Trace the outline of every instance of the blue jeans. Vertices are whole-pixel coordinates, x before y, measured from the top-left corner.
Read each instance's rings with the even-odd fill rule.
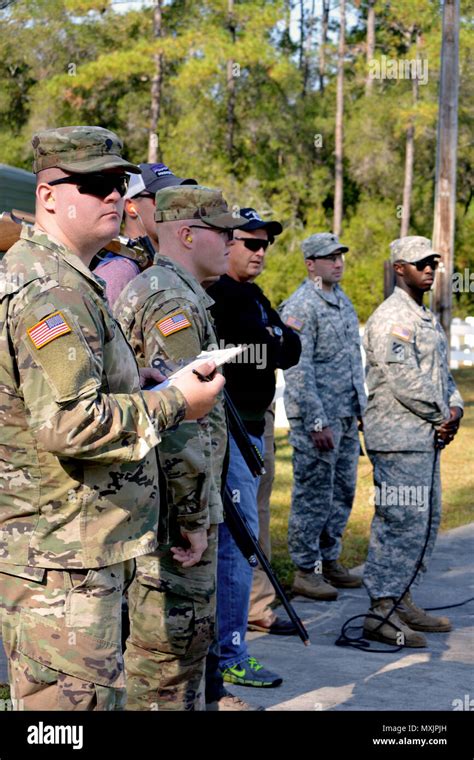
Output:
[[[241,663],[247,659],[248,653],[245,638],[247,628],[249,604],[253,575],[253,570],[238,548],[225,523],[219,525],[217,577],[217,612],[220,652],[220,669],[232,667]],[[230,457],[227,478],[227,484],[234,495],[240,496],[240,502],[235,499],[254,534],[258,537],[259,523],[258,519],[257,492],[260,479],[252,476],[232,436],[229,436]],[[263,437],[249,436],[263,454]]]

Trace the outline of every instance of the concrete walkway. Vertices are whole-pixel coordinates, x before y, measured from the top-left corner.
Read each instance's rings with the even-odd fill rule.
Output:
[[[255,633],[249,634],[250,652],[268,668],[279,673],[285,679],[280,687],[272,689],[258,689],[232,686],[230,691],[255,705],[259,704],[270,710],[452,710],[474,698],[474,630],[473,621],[474,603],[440,613],[449,615],[455,627],[450,634],[428,634],[429,644],[427,649],[403,650],[395,654],[364,653],[353,649],[334,645],[344,621],[351,616],[365,612],[369,603],[364,588],[340,592],[338,602],[314,602],[297,596],[294,604],[309,633],[313,645],[305,648],[297,637],[281,637]],[[474,547],[474,523],[440,534],[427,578],[414,597],[421,606],[432,607],[460,602],[474,595],[473,551]],[[0,683],[7,680],[3,650],[0,650]]]
[[[340,592],[337,602],[315,602],[298,596],[294,601],[295,609],[305,624],[312,642],[311,647],[305,647],[298,638],[249,633],[250,651],[266,667],[282,676],[284,680],[280,687],[268,689],[228,686],[232,692],[254,705],[259,704],[270,710],[423,710],[452,710],[457,706],[474,698],[474,603],[437,613],[448,615],[455,626],[450,634],[426,634],[430,645],[425,649],[406,649],[394,654],[365,653],[349,647],[336,647],[334,643],[345,620],[352,616],[365,612],[368,606],[367,592],[362,588]],[[474,596],[474,523],[439,535],[427,577],[414,595],[415,601],[425,608],[457,603]],[[361,631],[350,631],[350,637],[358,635]],[[375,642],[374,647],[384,647]]]

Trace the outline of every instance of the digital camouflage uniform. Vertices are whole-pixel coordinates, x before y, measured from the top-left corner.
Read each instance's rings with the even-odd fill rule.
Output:
[[[217,524],[222,522],[221,475],[227,440],[225,412],[221,401],[215,405],[208,417],[198,422],[186,422],[176,431],[167,431],[159,450],[160,463],[167,482],[169,520],[161,524],[160,544],[157,551],[138,560],[136,577],[129,590],[130,632],[125,654],[127,681],[127,710],[204,710],[204,679],[205,659],[214,634],[217,539]],[[194,358],[203,350],[216,347],[217,341],[209,309],[213,302],[192,274],[166,256],[157,254],[153,267],[142,273],[129,284],[116,303],[115,312],[141,366],[153,366],[167,376]],[[195,566],[185,569],[174,559],[169,548],[183,543],[180,532],[181,527],[188,531],[209,527],[208,548]],[[157,192],[157,205],[172,209],[174,201],[183,205],[172,218],[180,218],[179,213],[188,213],[195,196],[204,188],[194,186],[188,189],[170,188]],[[205,189],[203,206],[209,192],[221,199],[220,193]]]
[[[159,502],[155,447],[160,439],[160,431],[182,420],[186,407],[183,395],[174,388],[161,393],[141,392],[136,359],[105,303],[103,286],[74,253],[44,233],[24,227],[20,240],[8,251],[0,264],[0,566],[1,635],[9,661],[11,694],[21,709],[71,710],[120,709],[125,698],[123,661],[120,644],[120,606],[124,584],[131,575],[132,559],[155,548]],[[90,128],[64,128],[72,131],[55,130],[64,146],[64,161],[74,158],[75,140],[83,139],[85,164],[96,149],[99,157],[121,144],[112,132]],[[40,135],[48,160],[56,143],[49,132]],[[68,133],[73,145],[67,153]]]
[[[421,570],[425,571],[434,547],[441,516],[441,492],[439,457],[434,473],[435,457],[435,427],[448,417],[450,406],[464,407],[449,369],[448,346],[444,331],[433,313],[424,306],[420,306],[402,288],[396,287],[393,294],[380,305],[368,320],[364,337],[367,360],[366,370],[369,398],[364,420],[364,432],[366,447],[374,469],[374,493],[375,513],[372,524],[368,554],[364,574],[364,583],[372,599],[397,598],[402,594],[413,573],[427,535],[430,499],[432,512],[431,530]],[[392,257],[416,261],[430,254],[430,241],[424,238],[408,237],[397,242]]]
[[[315,569],[321,573],[321,560],[337,560],[341,551],[341,539],[349,517],[355,492],[359,447],[357,416],[361,414],[365,406],[365,396],[357,316],[350,300],[337,284],[331,292],[323,291],[318,282],[307,279],[279,308],[283,321],[298,332],[302,346],[302,353],[297,365],[284,372],[285,381],[284,404],[290,427],[290,442],[293,448],[293,468],[294,478],[288,536],[288,546],[293,561],[300,570]],[[311,431],[319,431],[328,426],[333,430],[335,449],[325,452],[319,451],[312,442]]]

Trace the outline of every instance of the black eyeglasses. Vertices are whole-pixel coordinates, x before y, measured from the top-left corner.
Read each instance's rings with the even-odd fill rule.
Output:
[[[78,186],[78,193],[92,195],[104,199],[116,189],[122,198],[127,191],[129,182],[129,175],[92,173],[90,174],[70,176],[54,180],[48,183],[51,186],[63,184],[73,184]]]
[[[249,250],[253,252],[257,252],[262,249],[265,252],[271,241],[267,240],[254,238],[246,238],[236,237],[233,239],[243,242],[244,246]]]
[[[209,225],[204,226],[200,225],[188,225],[190,228],[205,229],[211,230],[226,236],[229,241],[233,239],[233,228],[222,228]]]
[[[419,272],[425,271],[424,270],[428,265],[435,272],[439,265],[439,259],[433,258],[427,258],[414,262],[409,262],[403,261],[416,267]]]

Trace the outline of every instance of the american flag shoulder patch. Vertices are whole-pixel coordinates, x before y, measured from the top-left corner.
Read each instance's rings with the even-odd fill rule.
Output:
[[[391,333],[392,335],[404,341],[409,342],[412,340],[413,332],[410,328],[399,324],[395,324],[392,326]]]
[[[191,323],[184,312],[180,311],[159,320],[156,324],[156,326],[162,334],[162,335],[166,337],[187,327],[191,327]]]
[[[27,330],[27,332],[35,348],[39,349],[62,335],[69,333],[71,329],[63,315],[59,310],[51,314]]]
[[[289,316],[286,321],[287,326],[288,326],[293,329],[298,331],[302,331],[301,330],[304,324],[304,322],[297,318],[292,316]]]

